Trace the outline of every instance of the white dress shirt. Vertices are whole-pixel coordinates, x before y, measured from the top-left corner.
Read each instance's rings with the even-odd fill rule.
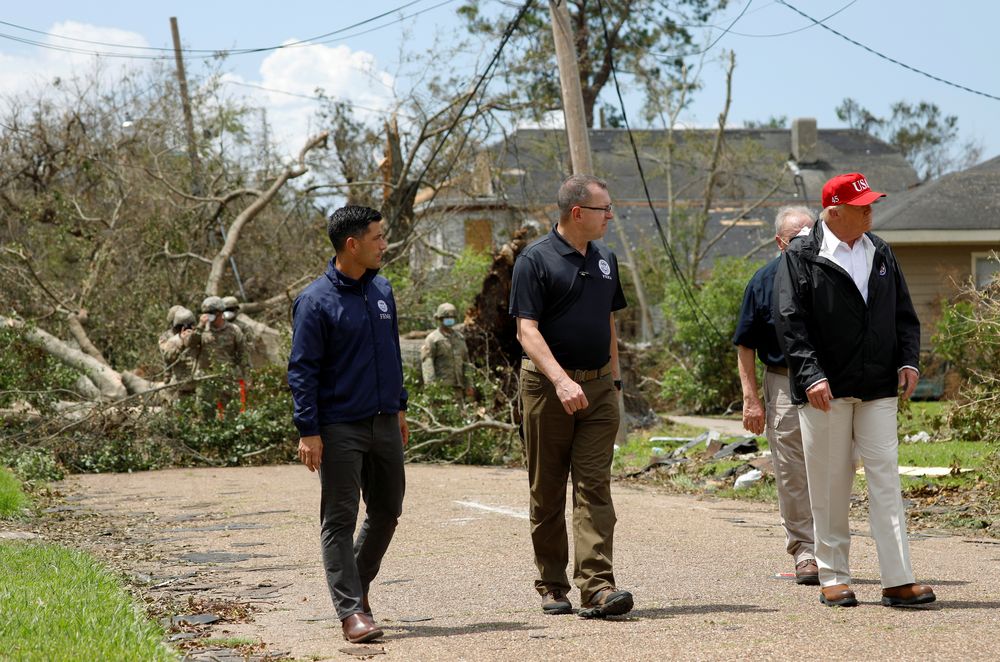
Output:
[[[862,234],[860,238],[855,241],[853,247],[842,241],[830,230],[828,226],[824,226],[823,240],[819,255],[834,262],[841,267],[850,275],[866,304],[868,300],[868,283],[875,255],[875,246],[866,233]]]

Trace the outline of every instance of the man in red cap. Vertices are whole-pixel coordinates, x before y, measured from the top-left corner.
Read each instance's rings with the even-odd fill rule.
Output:
[[[793,241],[783,255],[775,278],[773,313],[780,344],[788,363],[793,401],[798,404],[815,535],[814,550],[819,570],[822,603],[833,606],[856,606],[848,564],[850,542],[849,511],[855,456],[863,461],[869,494],[870,529],[876,544],[883,588],[882,605],[903,607],[935,601],[932,588],[913,581],[898,470],[896,417],[899,397],[909,398],[918,382],[919,325],[903,275],[888,244],[869,232],[872,221],[871,204],[885,195],[872,190],[862,173],[851,173],[834,177],[823,186],[821,219],[807,236]]]

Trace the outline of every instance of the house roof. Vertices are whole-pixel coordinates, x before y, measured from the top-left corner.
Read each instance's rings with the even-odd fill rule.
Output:
[[[898,193],[919,181],[916,172],[897,150],[870,135],[851,129],[824,129],[817,132],[817,163],[798,165],[803,187],[797,187],[792,171],[780,172],[792,153],[791,131],[787,129],[730,129],[723,134],[729,151],[741,154],[739,158],[721,163],[721,182],[715,198],[722,204],[756,199],[768,191],[781,178],[774,198],[784,204],[795,202],[819,206],[820,191],[826,180],[838,173],[859,171],[865,173],[869,181],[884,190]],[[521,129],[493,149],[498,153],[504,188],[511,202],[524,203],[552,202],[560,181],[571,172],[565,130]],[[644,200],[645,196],[632,151],[627,131],[620,129],[594,129],[589,132],[596,174],[609,181],[614,200]],[[676,161],[671,172],[674,197],[682,202],[702,198],[715,131],[707,129],[674,131]],[[660,130],[639,130],[633,132],[653,201],[668,199],[666,160],[668,132]]]
[[[897,243],[953,243],[959,241],[1000,241],[1000,156],[968,169],[943,176],[895,196],[890,195],[875,207],[873,230],[880,235]]]

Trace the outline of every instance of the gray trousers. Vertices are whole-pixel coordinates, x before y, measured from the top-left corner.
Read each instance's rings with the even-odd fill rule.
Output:
[[[397,414],[379,414],[362,420],[323,426],[320,431],[323,443],[323,455],[319,471],[321,483],[321,546],[326,578],[333,603],[341,621],[353,614],[362,612],[362,599],[379,570],[382,559],[391,541],[401,512],[405,486],[403,449]],[[366,516],[355,541],[354,534],[359,510],[359,494],[366,504]]]

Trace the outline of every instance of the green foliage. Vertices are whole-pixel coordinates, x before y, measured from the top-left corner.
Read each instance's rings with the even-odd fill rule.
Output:
[[[29,345],[21,340],[22,331],[7,327],[0,327],[0,407],[7,407],[17,401],[26,402],[39,409],[46,409],[59,399],[74,399],[74,394],[69,391],[77,377],[75,372],[42,350]]]
[[[30,482],[48,482],[62,480],[64,476],[64,472],[51,451],[47,448],[33,447],[22,448],[16,454],[12,449],[6,453],[10,456],[8,461],[14,472],[23,480]]]
[[[731,341],[735,329],[744,290],[750,278],[762,263],[733,258],[725,258],[715,262],[711,277],[691,292],[700,312],[696,314],[675,280],[669,284],[663,305],[664,312],[673,327],[668,349],[676,359],[662,378],[662,395],[679,408],[694,413],[710,413],[722,411],[742,398],[734,348]]]
[[[140,612],[115,577],[86,554],[57,546],[16,543],[0,543],[0,635],[5,659],[52,662],[79,660],[176,660],[176,655],[162,644],[163,631]]]
[[[287,387],[284,370],[278,366],[270,366],[252,371],[248,392],[246,412],[240,413],[240,401],[236,397],[225,406],[224,416],[220,419],[214,402],[202,402],[196,397],[182,399],[175,407],[168,408],[152,420],[149,433],[166,448],[173,442],[183,445],[179,453],[188,455],[188,462],[206,460],[231,466],[290,460],[294,458],[294,450],[298,435],[292,420],[293,406],[290,392]]]
[[[12,473],[0,467],[0,519],[16,516],[28,503],[28,499],[22,490],[20,482]]]
[[[951,408],[948,422],[954,437],[968,441],[985,441],[1000,444],[1000,408],[997,395],[1000,389],[1000,301],[994,292],[979,292],[970,288],[965,291],[963,300],[944,305],[937,331],[933,339],[938,355],[952,363],[963,380],[955,406]]]
[[[473,370],[474,398],[459,397],[453,388],[437,384],[422,385],[418,370],[407,368],[405,377],[409,395],[409,406],[407,417],[410,422],[410,442],[406,451],[408,460],[485,465],[514,463],[519,461],[521,450],[516,431],[485,427],[452,436],[444,428],[459,428],[485,417],[488,411],[505,411],[507,402],[498,379],[489,377],[484,371]]]
[[[683,58],[661,59],[655,63],[648,57],[650,52],[680,52],[692,44],[690,28],[707,22],[715,10],[726,5],[726,1],[696,0],[637,2],[606,0],[603,4],[580,2],[567,3],[579,64],[579,73],[588,125],[593,127],[594,105],[608,79],[607,44],[599,8],[603,7],[616,63],[620,69],[635,73],[640,81],[677,78],[684,65]],[[559,78],[556,74],[553,38],[549,8],[546,3],[535,3],[525,15],[508,48],[506,73],[511,83],[511,103],[521,105],[539,117],[546,111],[560,108]],[[500,36],[511,18],[509,11],[493,16],[484,10],[486,3],[481,0],[468,0],[458,11],[468,22],[471,32],[486,35],[492,39]]]
[[[492,259],[488,253],[466,248],[450,267],[423,274],[411,272],[408,261],[399,259],[381,272],[392,284],[400,315],[400,332],[430,328],[436,326],[433,316],[438,304],[449,302],[456,306],[460,316],[470,308],[482,285],[483,279],[488,272]]]

